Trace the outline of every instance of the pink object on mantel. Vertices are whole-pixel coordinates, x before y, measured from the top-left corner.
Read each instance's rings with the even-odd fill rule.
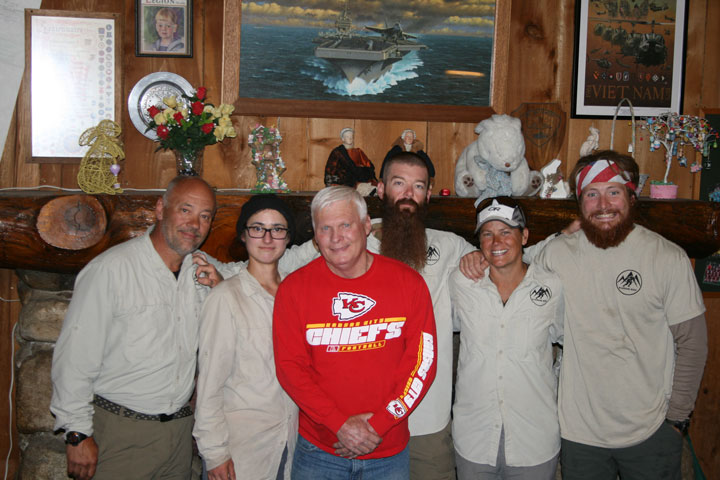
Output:
[[[650,184],[650,197],[654,199],[673,199],[677,198],[678,185],[672,185]]]

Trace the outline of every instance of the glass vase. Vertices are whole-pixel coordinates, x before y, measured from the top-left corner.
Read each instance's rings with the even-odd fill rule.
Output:
[[[188,151],[180,150],[173,150],[176,158],[177,175],[198,176],[202,176],[203,170],[203,162],[204,148]]]

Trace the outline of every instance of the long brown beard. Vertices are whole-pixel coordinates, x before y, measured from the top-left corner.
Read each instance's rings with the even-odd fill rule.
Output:
[[[382,220],[382,233],[380,250],[381,254],[403,262],[417,271],[422,271],[426,263],[427,257],[425,229],[424,219],[427,212],[427,203],[419,205],[412,199],[404,199],[394,204],[385,196]],[[411,204],[416,206],[415,211],[403,211],[398,207],[403,204]]]
[[[581,214],[581,227],[589,241],[598,248],[605,249],[617,246],[625,240],[634,227],[634,206],[631,206],[626,218],[622,220],[620,224],[609,230],[604,230],[599,228],[594,225]]]

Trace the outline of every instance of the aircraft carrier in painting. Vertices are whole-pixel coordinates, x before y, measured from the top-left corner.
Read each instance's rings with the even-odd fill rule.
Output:
[[[373,82],[389,71],[393,64],[401,59],[410,52],[427,48],[427,46],[416,42],[416,36],[403,32],[399,23],[395,23],[392,27],[382,28],[365,26],[366,29],[379,35],[356,31],[353,27],[348,7],[348,0],[346,0],[342,11],[335,22],[335,31],[321,33],[312,41],[317,44],[314,51],[315,56],[329,62],[342,72],[350,83],[358,77],[368,83]]]

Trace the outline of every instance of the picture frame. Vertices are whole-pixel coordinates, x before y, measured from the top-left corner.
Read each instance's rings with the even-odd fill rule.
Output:
[[[507,71],[509,44],[510,1],[505,0],[497,0],[495,7],[495,16],[492,43],[490,90],[489,106],[479,106],[386,102],[374,102],[350,99],[346,100],[301,99],[297,98],[263,98],[244,96],[240,90],[241,72],[243,65],[241,57],[241,28],[242,12],[241,0],[224,0],[222,96],[222,102],[234,104],[236,114],[244,115],[334,118],[348,118],[390,120],[410,120],[456,122],[476,122],[496,113],[505,111],[505,87],[507,79]],[[308,45],[308,50],[312,57],[312,48]],[[338,0],[339,9],[344,2]]]
[[[627,6],[629,2],[600,2],[589,0],[578,0],[576,7],[576,32],[574,56],[572,108],[571,113],[572,118],[612,118],[620,99],[629,98],[637,117],[653,116],[669,111],[680,113],[682,109],[688,2],[684,0],[657,0],[653,2],[636,2],[632,10]],[[630,114],[629,107],[624,105],[619,112],[618,117],[628,118]]]
[[[122,101],[122,24],[119,14],[52,10],[25,9],[25,70],[18,100],[18,108],[27,114],[18,117],[18,130],[23,133],[19,142],[28,163],[53,163],[66,164],[79,163],[89,147],[79,145],[78,139],[85,130],[97,126],[100,121],[106,119],[121,123]]]
[[[193,17],[192,0],[165,0],[161,2],[157,0],[136,0],[135,16],[136,20],[136,30],[135,55],[141,57],[193,57]]]

